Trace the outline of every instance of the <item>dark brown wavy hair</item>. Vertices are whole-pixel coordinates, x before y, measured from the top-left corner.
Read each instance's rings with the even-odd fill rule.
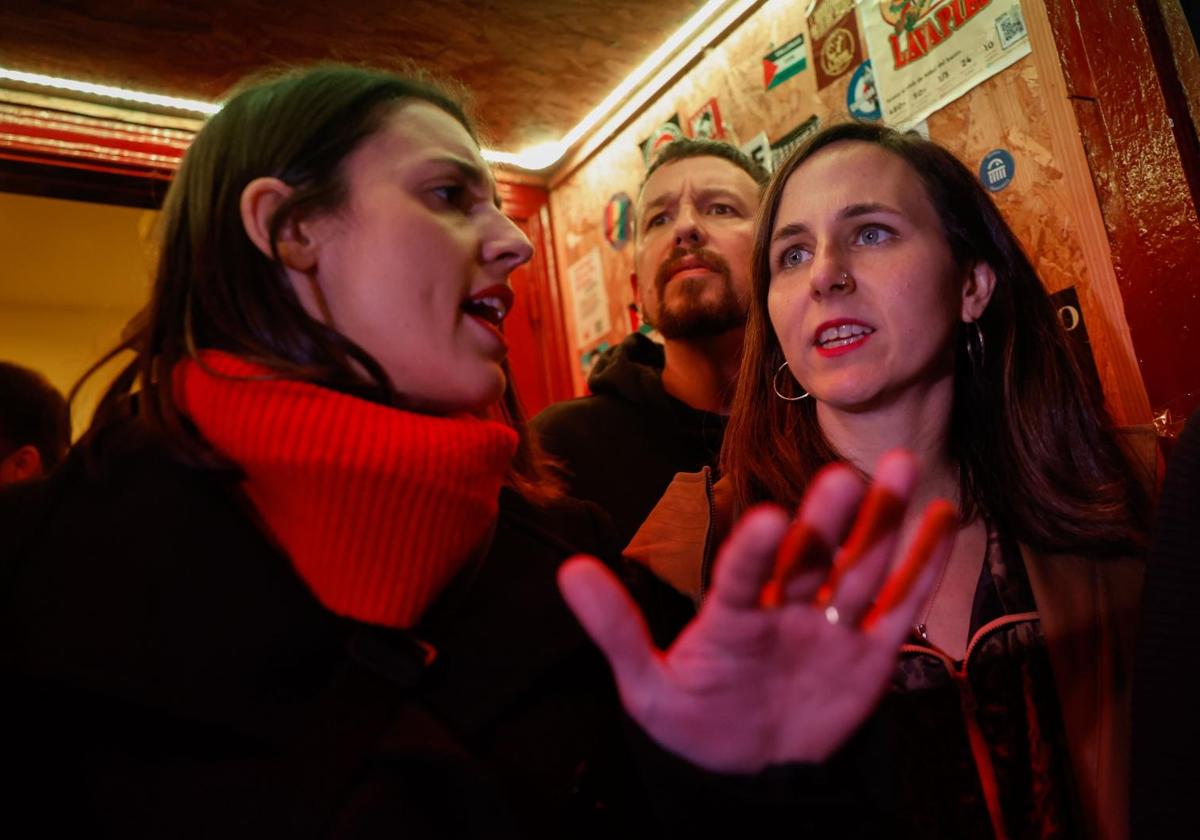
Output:
[[[272,251],[276,253],[276,238],[289,216],[336,213],[348,198],[341,162],[380,127],[393,109],[416,100],[432,104],[456,119],[476,141],[478,137],[459,95],[416,75],[408,77],[356,67],[326,65],[248,79],[195,137],[164,200],[160,249],[150,302],[128,325],[120,343],[83,376],[71,393],[74,399],[84,381],[117,355],[129,350],[135,354],[102,396],[91,426],[94,431],[133,411],[164,436],[181,459],[198,467],[229,468],[186,420],[171,386],[170,372],[182,358],[195,358],[199,349],[219,349],[263,365],[281,378],[304,381],[401,408],[405,402],[377,360],[346,336],[309,316],[275,259],[265,256],[251,241],[243,228],[239,208],[240,195],[249,181],[262,176],[278,177],[295,190],[277,209],[270,223]],[[511,472],[512,485],[536,502],[558,496],[558,481],[545,471],[535,439],[528,433],[506,361],[507,388],[492,413],[518,431],[520,441]]]
[[[790,403],[774,397],[773,376],[785,360],[766,308],[770,281],[769,244],[784,186],[801,165],[827,145],[848,141],[874,144],[903,159],[917,175],[938,215],[955,264],[963,269],[981,260],[994,269],[997,285],[979,324],[986,349],[981,367],[973,364],[965,350],[966,329],[962,327],[957,344],[949,447],[958,468],[963,521],[981,512],[998,528],[1037,551],[1115,555],[1141,552],[1145,543],[1150,512],[1148,491],[1117,441],[1100,395],[1086,387],[1053,306],[1020,244],[975,176],[946,149],[917,135],[871,124],[847,123],[825,128],[791,156],[772,177],[759,212],[753,258],[751,301],[739,379],[721,457],[722,472],[730,478],[739,510],[767,499],[790,507],[798,504],[812,476],[821,466],[841,458],[820,430],[813,399]]]

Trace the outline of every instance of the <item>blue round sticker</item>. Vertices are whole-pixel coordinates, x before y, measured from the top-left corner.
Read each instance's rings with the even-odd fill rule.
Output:
[[[984,187],[989,191],[996,192],[1006,188],[1013,180],[1015,173],[1015,162],[1012,156],[1007,150],[997,149],[988,153],[983,159],[980,166],[979,177]]]
[[[870,58],[861,64],[852,75],[847,92],[847,107],[850,114],[854,119],[861,121],[876,121],[882,118],[882,112],[876,88]]]

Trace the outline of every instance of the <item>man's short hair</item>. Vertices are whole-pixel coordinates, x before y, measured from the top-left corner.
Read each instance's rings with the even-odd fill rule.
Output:
[[[70,418],[68,405],[62,394],[41,374],[13,363],[0,361],[0,459],[23,446],[32,445],[38,450],[44,469],[48,471],[58,464],[70,445]]]
[[[688,158],[703,157],[715,157],[726,160],[744,171],[762,188],[768,183],[770,175],[766,170],[738,148],[720,140],[680,138],[664,146],[653,159],[639,187],[639,200],[649,179],[657,169],[668,163]]]

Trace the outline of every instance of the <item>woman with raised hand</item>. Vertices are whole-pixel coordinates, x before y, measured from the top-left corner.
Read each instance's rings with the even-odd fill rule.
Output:
[[[1130,461],[1096,394],[1084,387],[1063,331],[1036,273],[989,197],[966,168],[936,143],[879,126],[847,123],[824,129],[782,165],[766,191],[757,233],[746,347],[722,458],[723,480],[711,488],[703,477],[681,475],[626,551],[698,601],[710,583],[708,550],[740,511],[765,501],[793,506],[827,464],[845,461],[866,474],[882,452],[901,446],[914,454],[922,472],[906,515],[892,510],[902,536],[914,531],[921,503],[941,496],[957,507],[955,548],[937,570],[934,595],[916,618],[874,727],[888,742],[897,835],[929,837],[1123,837],[1127,830],[1129,683],[1154,454],[1153,434],[1130,435],[1124,443],[1148,444],[1148,470]]]
[[[5,675],[6,819],[44,832],[128,836],[603,836],[717,820],[753,818],[737,805],[772,792],[777,765],[813,803],[796,824],[844,821],[823,795],[826,773],[802,765],[826,760],[853,732],[883,688],[905,629],[932,583],[922,561],[948,549],[937,519],[872,608],[871,603],[898,552],[894,524],[865,511],[862,563],[838,583],[840,626],[808,603],[812,574],[788,572],[794,556],[824,561],[848,531],[863,484],[846,469],[820,481],[801,521],[820,537],[801,553],[776,550],[788,524],[780,511],[756,511],[727,544],[710,604],[665,654],[652,647],[638,609],[605,567],[574,552],[606,553],[605,531],[589,509],[559,498],[539,467],[508,378],[502,321],[513,302],[507,275],[531,256],[530,243],[504,215],[469,121],[455,100],[426,83],[365,70],[327,66],[259,81],[236,93],[197,135],[167,196],[153,297],[115,353],[132,356],[105,395],[87,435],[52,480],[1,496],[0,656]],[[916,478],[912,458],[898,454],[880,468],[876,490],[905,503]],[[558,574],[567,599],[612,659],[629,723],[608,668],[559,595]],[[669,604],[649,586],[634,586],[659,625]]]

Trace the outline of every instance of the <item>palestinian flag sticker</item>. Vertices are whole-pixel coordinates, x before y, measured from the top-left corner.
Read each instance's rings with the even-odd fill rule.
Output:
[[[805,35],[801,33],[781,46],[772,50],[763,57],[764,87],[767,91],[772,89],[806,69],[807,65],[807,47]]]

